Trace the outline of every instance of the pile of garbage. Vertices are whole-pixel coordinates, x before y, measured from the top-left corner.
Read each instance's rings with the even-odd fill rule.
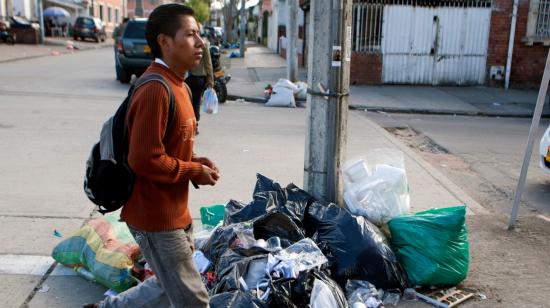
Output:
[[[203,230],[195,233],[195,262],[210,296],[210,307],[336,307],[375,308],[398,304],[401,298],[416,298],[415,287],[437,287],[454,286],[464,280],[468,271],[469,255],[464,206],[436,209],[410,214],[408,187],[402,154],[380,148],[346,164],[344,170],[346,203],[344,207],[318,200],[294,184],[285,187],[258,173],[251,201],[246,204],[232,199],[226,204],[201,208]],[[135,256],[135,243],[128,242],[128,234],[120,230],[126,225],[108,217],[110,225],[100,228],[111,234],[122,234],[121,239],[111,237],[102,248],[99,239],[89,247],[91,238],[98,238],[99,222],[93,220],[74,236],[60,243],[54,250],[53,256],[61,263],[80,269],[89,269],[90,278],[118,291],[128,288],[133,281],[143,280],[153,274],[144,261],[130,262]],[[123,260],[108,256],[110,251],[120,259],[123,251]],[[112,267],[97,266],[106,262]]]
[[[410,203],[408,185],[402,153],[387,149],[377,149],[360,158],[352,160],[345,165],[344,171],[346,203],[344,207],[318,200],[293,184],[285,187],[258,173],[252,201],[246,204],[233,200],[226,204],[223,221],[211,231],[197,234],[196,244],[201,259],[209,261],[200,270],[210,294],[212,307],[379,307],[398,304],[401,298],[416,298],[415,287],[434,287],[455,286],[467,277],[469,255],[464,206],[436,209],[410,214]]]
[[[200,270],[210,294],[212,307],[265,307],[269,306],[302,307],[348,307],[346,289],[353,293],[369,282],[382,290],[404,290],[407,286],[406,276],[388,242],[380,230],[364,217],[351,215],[348,210],[331,203],[320,202],[293,184],[283,187],[265,176],[258,174],[252,202],[245,204],[232,199],[225,207],[224,221],[209,234],[197,234],[195,244],[199,251],[195,256],[198,264],[205,265],[204,260],[208,260],[208,266],[202,266]],[[371,297],[381,304],[385,296],[377,290]],[[350,285],[349,280],[358,282]]]

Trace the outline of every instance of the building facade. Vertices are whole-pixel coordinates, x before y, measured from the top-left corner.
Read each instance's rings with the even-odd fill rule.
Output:
[[[102,20],[105,26],[108,35],[112,34],[116,26],[122,22],[122,20],[125,16],[125,0],[94,0],[90,2],[89,8],[89,15],[98,18]]]
[[[132,18],[137,17],[142,17],[147,18],[150,14],[157,6],[173,2],[168,0],[127,0],[128,17]]]
[[[278,53],[284,58],[286,58],[286,46],[287,42],[286,35],[286,27],[288,20],[289,12],[290,8],[287,1],[283,0],[263,0],[260,4],[260,8],[258,24],[260,28],[258,32],[258,41],[265,45],[270,49]],[[304,12],[299,6],[298,9],[297,19],[298,29],[298,37],[297,41],[298,63],[299,66],[304,66],[307,59],[305,51],[306,50],[305,29],[305,21]]]
[[[351,84],[399,84],[436,85],[456,85],[460,86],[483,85],[499,87],[504,85],[512,16],[513,1],[495,0],[459,0],[449,1],[427,0],[358,0],[353,3]],[[539,86],[541,80],[550,41],[550,0],[519,0],[519,5],[510,71],[510,86],[518,88]],[[301,5],[305,12],[304,17],[306,26],[309,15],[309,0],[302,0]]]

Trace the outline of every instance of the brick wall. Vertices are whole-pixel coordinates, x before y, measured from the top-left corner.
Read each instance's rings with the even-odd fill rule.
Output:
[[[526,34],[529,6],[529,0],[519,0],[518,14],[514,44],[514,50],[512,60],[512,67],[510,79],[510,86],[513,87],[525,88],[538,87],[541,81],[548,49],[540,44],[536,44],[532,46],[528,46],[522,41]],[[492,12],[487,67],[488,72],[493,65],[502,66],[506,65],[511,18],[513,1],[495,0],[494,7]],[[488,74],[488,86],[503,86],[505,81],[499,81],[491,80]]]
[[[382,64],[381,54],[370,54],[354,52],[352,53],[350,69],[350,82],[352,85],[359,84],[381,84]]]

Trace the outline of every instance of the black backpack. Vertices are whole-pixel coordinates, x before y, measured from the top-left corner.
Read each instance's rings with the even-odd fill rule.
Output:
[[[164,137],[165,141],[172,123],[175,112],[175,106],[173,94],[170,87],[165,80],[160,74],[147,74],[138,79],[130,89],[127,96],[117,110],[115,114],[104,123],[102,128],[99,142],[94,145],[86,164],[86,170],[84,182],[84,190],[89,199],[95,204],[99,206],[99,212],[103,214],[117,210],[123,206],[130,197],[134,186],[135,176],[129,165],[127,160],[128,152],[128,134],[126,122],[126,115],[130,105],[132,96],[136,89],[148,82],[155,81],[160,82],[167,89],[169,96],[169,109],[168,122]]]

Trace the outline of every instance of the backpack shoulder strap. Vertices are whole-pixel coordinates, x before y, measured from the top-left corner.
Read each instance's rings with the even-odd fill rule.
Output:
[[[170,86],[162,75],[156,73],[147,74],[140,77],[132,87],[131,91],[131,95],[141,86],[149,82],[154,81],[160,82],[166,89],[168,93],[169,97],[169,109],[167,126],[164,136],[165,139],[168,134],[168,132],[172,125],[173,120],[175,113],[175,109],[174,96]]]

